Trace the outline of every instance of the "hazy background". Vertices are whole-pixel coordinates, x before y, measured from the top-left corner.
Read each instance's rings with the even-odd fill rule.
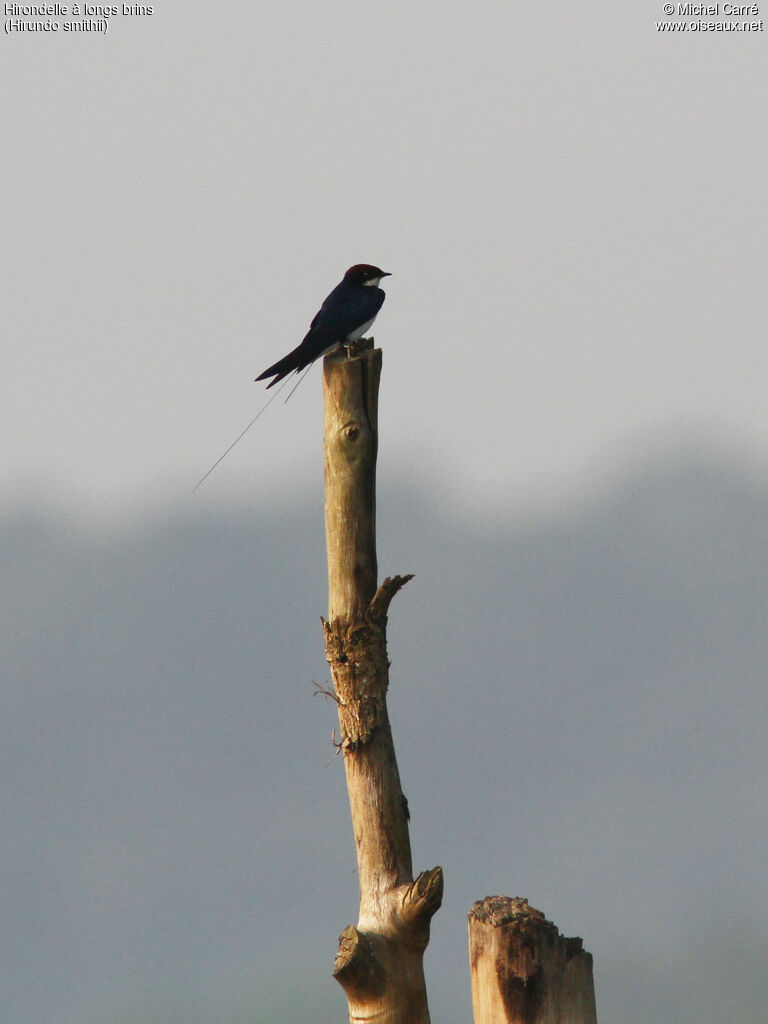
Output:
[[[427,958],[435,1024],[470,1019],[464,916],[473,901],[495,892],[526,896],[595,954],[600,1024],[760,1024],[766,1017],[766,589],[768,549],[765,196],[768,167],[766,33],[658,33],[662,4],[568,2],[542,6],[411,4],[156,5],[152,17],[114,17],[106,34],[3,34],[0,58],[3,206],[0,515],[4,647],[3,1024],[152,1024],[344,1019],[344,997],[328,976],[337,933],[356,916],[356,879],[341,768],[329,745],[334,711],[309,695],[326,674],[317,619],[325,607],[319,369],[285,408],[276,403],[193,498],[190,487],[258,410],[264,393],[252,378],[299,341],[321,300],[352,262],[374,262],[393,273],[374,335],[384,350],[379,478],[381,570],[418,573],[392,608],[393,713],[418,869],[443,863],[447,888]]]

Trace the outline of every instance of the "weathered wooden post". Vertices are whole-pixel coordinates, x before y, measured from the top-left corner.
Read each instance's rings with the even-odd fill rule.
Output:
[[[369,342],[359,345],[350,359],[344,349],[325,357],[323,371],[325,414],[325,509],[329,580],[329,615],[323,626],[340,722],[340,748],[343,753],[358,864],[360,903],[358,924],[347,927],[340,937],[334,972],[348,999],[350,1022],[374,1021],[378,1024],[429,1024],[423,961],[431,919],[442,900],[442,868],[436,867],[413,878],[408,825],[408,805],[401,788],[386,704],[389,665],[386,646],[387,613],[392,598],[411,576],[387,578],[378,588],[375,531],[375,474],[378,438],[377,419],[381,355]]]
[[[479,1024],[597,1024],[591,957],[583,948],[581,939],[560,937],[558,929],[524,899],[495,896],[475,903],[469,914],[469,939],[474,1023]]]
[[[342,349],[325,357],[323,371],[325,414],[324,442],[329,601],[328,621],[323,621],[327,656],[333,680],[358,864],[360,904],[358,924],[348,926],[340,937],[334,973],[346,993],[351,1024],[430,1024],[422,962],[431,920],[441,903],[443,878],[440,866],[413,877],[408,825],[408,805],[401,788],[386,703],[389,665],[386,644],[387,613],[393,597],[411,576],[393,576],[378,586],[375,526],[378,392],[382,358],[369,342],[360,342],[351,357]],[[582,949],[581,939],[567,939],[525,900],[492,897],[475,904],[469,916],[471,975],[475,1024],[596,1024],[591,956]]]

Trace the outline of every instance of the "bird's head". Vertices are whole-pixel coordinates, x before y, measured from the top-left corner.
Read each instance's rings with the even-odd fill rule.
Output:
[[[359,285],[377,287],[382,279],[387,276],[391,276],[391,274],[371,265],[365,264],[357,264],[348,269],[344,276],[344,280]]]

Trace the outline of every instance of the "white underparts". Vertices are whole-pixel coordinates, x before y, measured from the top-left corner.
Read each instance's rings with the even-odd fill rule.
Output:
[[[373,323],[376,317],[374,317],[351,332],[347,336],[347,341],[353,341],[358,339],[363,336]]]

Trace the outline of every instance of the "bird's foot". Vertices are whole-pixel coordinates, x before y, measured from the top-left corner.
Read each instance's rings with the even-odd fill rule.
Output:
[[[344,343],[343,347],[346,351],[348,359],[358,355],[362,352],[373,347],[373,338],[365,338],[361,337],[350,342]]]

